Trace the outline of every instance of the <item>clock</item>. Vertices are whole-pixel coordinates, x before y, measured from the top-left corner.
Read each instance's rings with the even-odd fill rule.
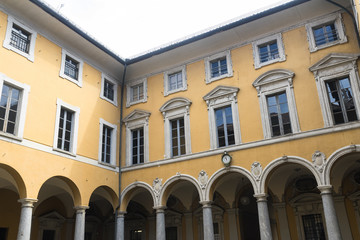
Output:
[[[226,167],[228,167],[230,165],[232,158],[227,152],[224,152],[224,153],[221,158],[221,160]]]

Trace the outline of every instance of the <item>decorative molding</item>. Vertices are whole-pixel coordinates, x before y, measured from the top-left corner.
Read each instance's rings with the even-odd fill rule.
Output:
[[[251,168],[251,172],[254,177],[257,181],[259,181],[262,173],[262,167],[261,163],[257,162],[253,162],[255,163],[252,163]]]
[[[205,58],[204,63],[205,61],[205,73],[206,77],[205,81],[207,85],[208,84],[214,81],[233,76],[233,72],[232,65],[230,50],[222,52],[221,52]],[[213,61],[222,58],[226,58],[227,68],[227,73],[216,77],[211,77],[211,64],[210,66],[211,61]]]
[[[162,179],[156,178],[153,181],[153,188],[155,195],[155,196],[158,200],[159,201],[160,194],[162,189]]]
[[[186,67],[187,66],[183,65],[182,66],[174,68],[170,70],[164,72],[164,96],[171,95],[169,94],[175,93],[181,91],[186,91],[187,89],[187,82],[186,71]],[[182,79],[182,87],[177,89],[169,90],[169,76],[176,73],[181,73]]]
[[[315,152],[312,156],[312,161],[315,168],[321,173],[323,172],[325,164],[326,159],[325,154],[319,151],[315,151]]]

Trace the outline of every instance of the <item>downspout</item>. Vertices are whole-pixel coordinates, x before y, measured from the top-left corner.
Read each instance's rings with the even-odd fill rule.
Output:
[[[357,27],[355,18],[354,16],[348,9],[341,5],[331,0],[324,0],[326,1],[338,7],[339,7],[345,11],[349,14],[352,20],[355,30],[358,44],[358,45],[360,49],[360,38],[359,31]]]

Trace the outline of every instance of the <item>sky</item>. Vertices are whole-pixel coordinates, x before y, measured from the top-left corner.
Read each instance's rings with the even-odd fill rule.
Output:
[[[185,37],[199,32],[253,11],[260,9],[267,8],[271,5],[287,2],[288,0],[283,1],[275,0],[183,0],[179,1],[171,0],[41,0],[49,5],[59,13],[70,20],[92,37],[123,58],[130,58]]]

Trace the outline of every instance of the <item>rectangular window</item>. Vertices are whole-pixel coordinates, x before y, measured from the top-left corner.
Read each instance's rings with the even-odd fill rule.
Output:
[[[55,236],[56,232],[55,230],[43,230],[43,235],[42,240],[55,240]]]
[[[185,133],[184,122],[184,118],[180,118],[180,119],[171,120],[170,122],[171,128],[171,142],[172,156],[177,156],[182,155],[186,153],[185,142]]]
[[[288,106],[287,97],[285,92],[270,96],[267,97],[267,103],[269,115],[271,131],[273,137],[287,134],[292,133],[290,118]]]
[[[144,163],[144,132],[143,128],[139,128],[141,129],[136,129],[131,131],[132,135],[132,164],[135,164]]]
[[[61,108],[59,122],[58,135],[57,144],[57,148],[66,151],[70,151],[71,146],[72,142],[72,133],[73,129],[74,113],[64,108]]]
[[[228,146],[231,145],[235,144],[235,139],[233,123],[232,112],[231,106],[228,106],[223,108],[217,109],[215,111],[216,124],[217,132],[218,147]]]
[[[166,238],[164,239],[169,240],[175,240],[179,239],[177,237],[177,227],[166,227]]]
[[[258,47],[260,63],[262,63],[275,59],[279,58],[279,52],[278,48],[277,41],[273,41],[261,45]]]
[[[1,227],[0,230],[0,239],[3,240],[7,240],[7,238],[8,228],[5,228]]]
[[[215,78],[219,76],[224,75],[228,73],[227,65],[227,61],[225,56],[224,58],[217,59],[210,62],[211,76],[211,78]]]
[[[131,230],[130,233],[130,240],[142,240],[142,230],[140,229],[136,230]]]
[[[114,84],[106,79],[105,79],[104,83],[103,92],[103,96],[112,101],[114,101],[114,88],[115,84]]]
[[[339,39],[337,31],[334,23],[328,23],[323,25],[314,27],[313,30],[314,37],[315,43],[316,46],[320,46],[331,42],[336,41]]]
[[[131,87],[131,102],[134,102],[142,100],[144,97],[143,92],[144,94],[143,83],[141,83],[137,85]]]
[[[310,240],[325,240],[325,234],[323,225],[322,218],[321,214],[311,214],[309,215],[303,215],[302,218],[305,236],[305,239]]]
[[[213,223],[214,236],[214,240],[221,240],[220,230],[219,227],[219,223],[215,222],[217,223]]]
[[[107,126],[103,125],[102,138],[102,151],[101,160],[102,162],[110,164],[111,162],[111,155],[112,145],[111,147],[112,139],[112,133],[113,129]]]
[[[78,79],[79,69],[79,62],[68,56],[67,57],[66,55],[65,60],[64,74],[72,78],[77,80]]]
[[[335,124],[339,124],[358,120],[357,114],[355,108],[352,90],[348,76],[344,78],[330,81],[326,82],[326,86],[333,118]]]
[[[183,86],[182,71],[175,73],[169,75],[168,78],[168,91],[172,91],[177,89],[181,89]]]
[[[17,49],[25,53],[29,53],[29,50],[31,34],[15,24],[13,24],[12,30],[11,32],[10,45]]]
[[[15,132],[17,123],[19,107],[20,94],[20,90],[4,83],[1,95],[0,104],[0,131],[12,134],[17,134]]]

